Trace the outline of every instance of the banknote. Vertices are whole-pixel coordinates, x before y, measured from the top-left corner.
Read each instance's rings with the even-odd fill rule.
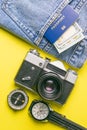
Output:
[[[58,38],[60,38],[67,30],[78,18],[79,17],[78,13],[74,10],[73,9],[70,5],[67,5],[62,11],[60,14],[60,16],[55,20],[54,21],[49,27],[46,31],[44,35],[45,38],[49,40],[48,41],[52,44],[54,44]]]
[[[54,44],[55,47],[60,48],[62,46],[64,46],[62,45],[66,43],[64,42],[70,39],[78,33],[83,31],[81,27],[79,26],[77,22],[76,22],[62,35]]]
[[[70,48],[72,46],[78,43],[82,40],[83,40],[85,36],[84,36],[82,32],[80,32],[78,33],[71,38],[65,41],[62,46],[58,47],[55,46],[59,53],[61,53],[66,50]]]

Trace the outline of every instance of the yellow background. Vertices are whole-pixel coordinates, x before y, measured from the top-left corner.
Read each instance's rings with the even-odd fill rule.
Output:
[[[33,119],[28,113],[28,109],[33,99],[40,99],[39,96],[23,88],[28,95],[29,97],[29,102],[28,104],[23,110],[19,111],[15,111],[9,108],[8,104],[7,103],[7,95],[13,90],[19,87],[14,83],[14,78],[24,58],[26,54],[30,48],[36,48],[28,44],[22,40],[1,29],[0,30],[0,130],[44,130],[62,130],[64,129],[60,127],[48,122],[47,123],[39,122]],[[60,113],[64,115],[66,115],[66,117],[86,127],[87,127],[87,61],[86,61],[82,68],[78,70],[77,68],[76,70],[78,73],[78,78],[73,90],[72,91],[66,103],[62,106],[52,102],[50,104],[53,109]],[[38,49],[42,56],[43,57],[48,57],[52,59],[53,60],[57,60],[57,59],[45,53]],[[65,63],[64,63],[66,68],[70,67]]]

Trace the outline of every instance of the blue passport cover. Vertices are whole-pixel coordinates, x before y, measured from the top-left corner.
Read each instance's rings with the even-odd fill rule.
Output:
[[[77,15],[79,14],[75,12],[74,9],[72,9],[70,5],[67,5],[63,10],[60,15],[58,19],[55,20],[47,30],[44,35],[44,37],[48,39],[50,42],[51,43],[55,43],[56,39],[57,41],[59,37],[73,24],[77,19],[79,15]]]

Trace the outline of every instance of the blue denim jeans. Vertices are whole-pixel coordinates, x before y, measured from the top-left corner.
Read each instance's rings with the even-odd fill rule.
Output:
[[[82,66],[85,61],[87,57],[87,0],[46,0],[5,0],[0,0],[0,2],[2,9],[0,9],[0,25],[8,30],[22,38],[30,43],[32,43],[36,45],[43,50],[55,56],[60,59],[64,60],[65,61],[72,66],[79,68]],[[77,44],[60,54],[57,51],[53,45],[47,41],[48,40],[44,38],[44,34],[45,32],[53,21],[57,18],[58,18],[60,13],[68,3],[79,13],[79,19],[77,20],[78,24],[82,27],[83,31],[84,31],[85,39],[78,44]]]

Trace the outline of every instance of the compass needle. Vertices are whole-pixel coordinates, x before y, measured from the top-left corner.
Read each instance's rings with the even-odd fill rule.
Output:
[[[26,93],[22,90],[16,89],[17,90],[13,90],[8,96],[8,104],[12,109],[17,110],[21,110],[22,109],[27,105],[28,101],[28,97]]]

